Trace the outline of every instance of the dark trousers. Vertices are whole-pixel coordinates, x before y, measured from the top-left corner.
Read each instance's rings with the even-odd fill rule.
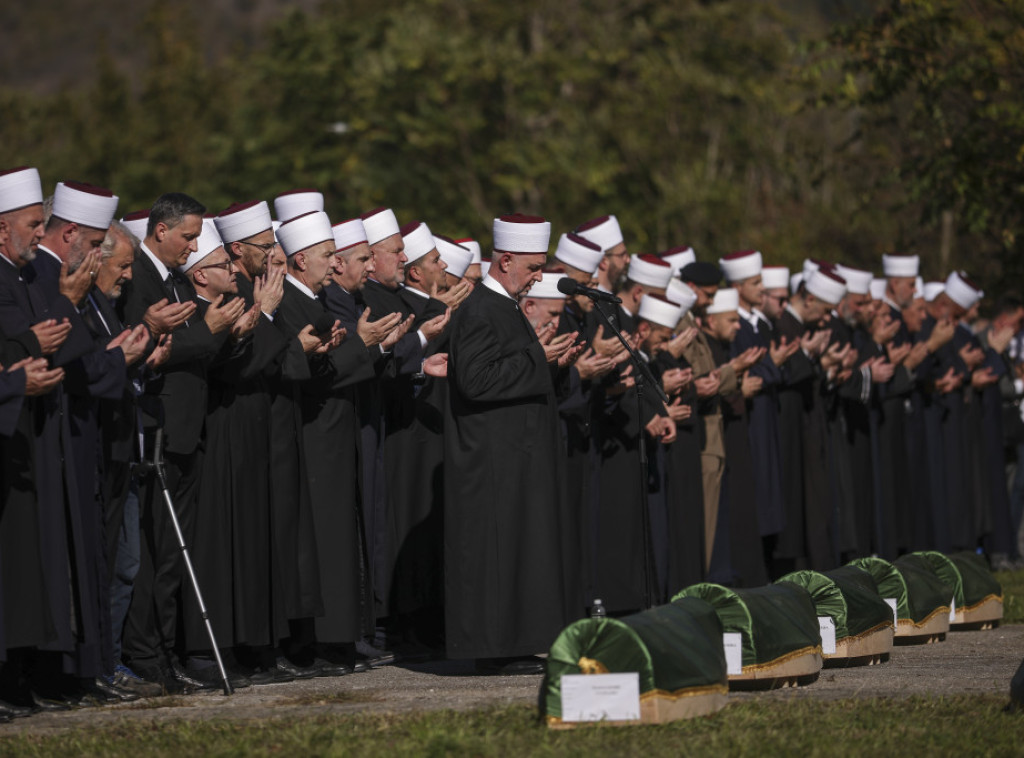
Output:
[[[177,651],[177,630],[182,602],[195,602],[192,588],[183,588],[186,572],[175,532],[167,508],[158,477],[153,472],[140,482],[140,565],[125,626],[123,644],[124,655],[133,662],[157,662],[164,657]],[[188,455],[164,453],[166,481],[186,543],[190,543],[194,529],[198,481],[202,460],[202,450]]]

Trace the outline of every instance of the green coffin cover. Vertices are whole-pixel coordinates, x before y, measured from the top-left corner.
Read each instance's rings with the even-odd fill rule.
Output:
[[[864,570],[874,579],[879,596],[884,600],[888,598],[895,598],[897,602],[897,619],[912,619],[908,602],[908,590],[907,585],[902,575],[893,564],[883,559],[875,557],[862,557],[852,561],[847,565]]]
[[[892,609],[878,595],[873,579],[863,570],[851,567],[838,570],[835,574],[806,570],[793,572],[780,578],[777,582],[788,582],[804,588],[811,596],[818,616],[830,616],[835,624],[837,641],[851,636],[855,637],[892,621]]]
[[[952,590],[952,597],[957,607],[962,608],[965,604],[962,578],[959,570],[950,558],[937,551],[919,551],[909,555],[918,557],[928,564],[941,581]]]
[[[704,600],[713,606],[721,622],[723,632],[739,632],[742,636],[742,663],[744,667],[767,664],[801,650],[820,647],[820,632],[814,605],[808,592],[800,587],[787,583],[752,589],[730,589],[713,583],[700,583],[684,589],[673,598],[673,602],[694,597]]]
[[[995,579],[983,557],[973,552],[963,552],[950,555],[949,559],[956,567],[960,574],[963,597],[963,605],[957,600],[958,607],[969,608],[992,596],[1002,598],[1002,588],[1000,583]]]
[[[638,672],[641,695],[655,689],[655,679],[651,657],[643,641],[631,627],[617,619],[581,619],[565,628],[552,645],[547,661],[545,678],[541,687],[541,708],[546,716],[561,719],[561,676],[568,674],[584,674]]]
[[[937,610],[942,609],[948,614],[954,590],[939,577],[928,560],[919,555],[907,554],[897,559],[893,564],[903,577],[908,589],[908,602],[910,610],[910,618],[916,623],[923,622]]]
[[[728,685],[721,624],[714,608],[704,601],[694,598],[684,598],[672,604],[661,606],[620,619],[640,637],[647,649],[653,665],[655,689],[668,693],[674,693],[682,690],[719,685],[724,693]]]

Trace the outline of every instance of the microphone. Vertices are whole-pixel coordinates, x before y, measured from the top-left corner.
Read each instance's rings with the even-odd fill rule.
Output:
[[[558,291],[569,296],[574,295],[582,295],[596,301],[600,301],[612,303],[622,303],[621,299],[609,293],[593,288],[587,287],[568,277],[564,277],[558,281],[557,286]]]

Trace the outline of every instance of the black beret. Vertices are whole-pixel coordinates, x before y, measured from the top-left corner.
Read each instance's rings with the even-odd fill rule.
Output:
[[[697,261],[687,265],[681,270],[679,275],[683,282],[687,282],[695,284],[699,286],[714,286],[720,284],[722,278],[722,274],[718,265],[708,262]]]

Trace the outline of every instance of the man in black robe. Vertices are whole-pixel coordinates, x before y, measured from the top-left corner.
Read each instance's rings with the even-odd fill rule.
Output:
[[[542,673],[544,663],[533,656],[547,649],[568,621],[560,553],[564,540],[559,505],[565,495],[553,372],[579,354],[574,333],[555,337],[552,329],[541,341],[518,309],[517,299],[542,277],[551,225],[539,217],[516,215],[495,220],[495,255],[487,276],[454,316],[450,338],[449,373],[450,400],[445,429],[445,512],[446,642],[450,658],[477,658],[480,670],[490,673]]]

